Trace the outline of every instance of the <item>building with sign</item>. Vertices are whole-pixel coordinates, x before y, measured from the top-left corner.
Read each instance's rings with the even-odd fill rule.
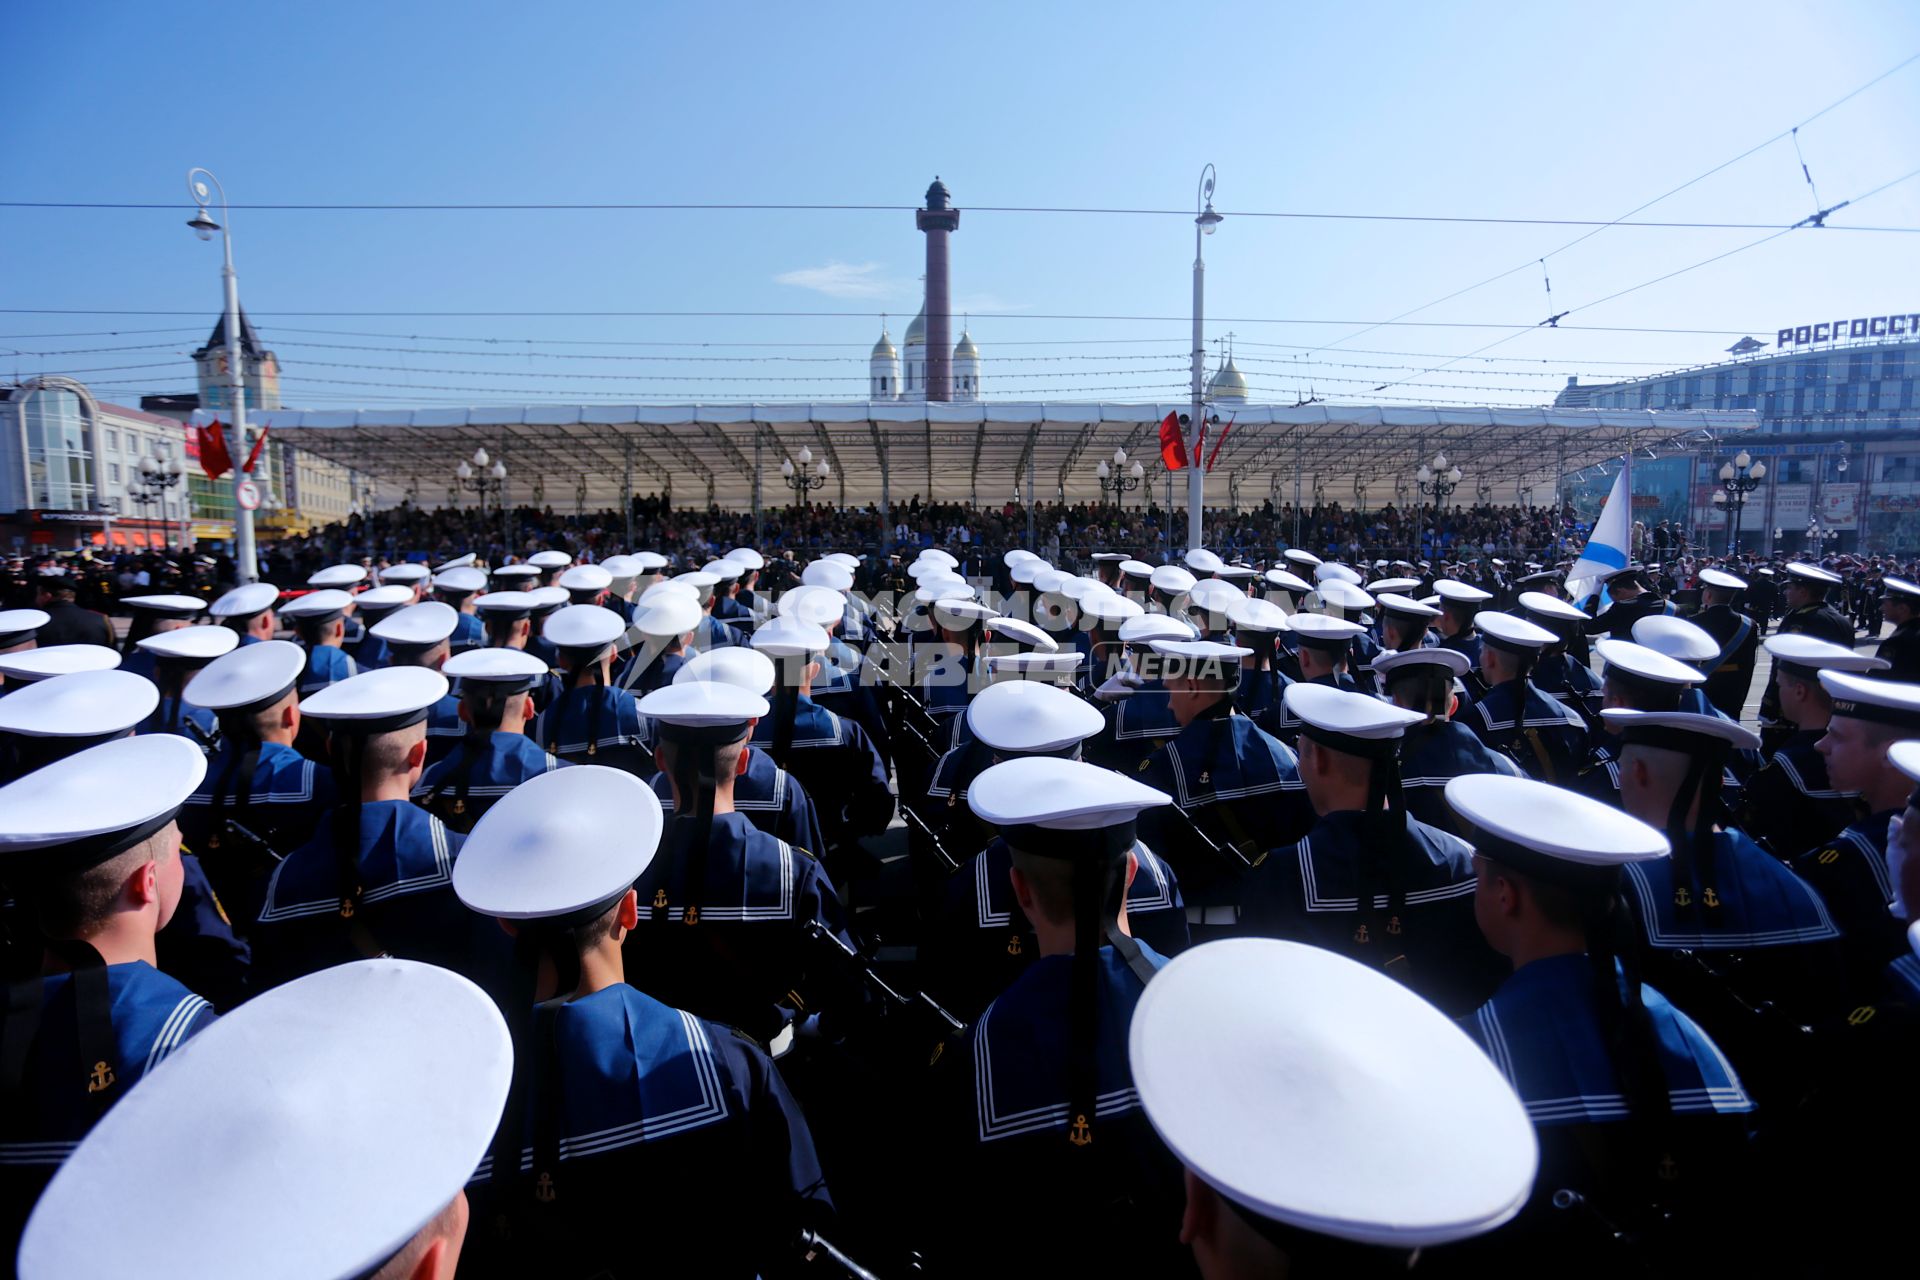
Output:
[[[1554,403],[1563,408],[1679,410],[1752,409],[1759,415],[1758,435],[1719,450],[1635,464],[1636,517],[1650,522],[1665,520],[1718,548],[1727,534],[1726,514],[1712,503],[1719,469],[1739,447],[1768,465],[1766,480],[1750,497],[1740,526],[1742,547],[1790,553],[1865,550],[1920,553],[1920,314],[1833,318],[1775,330],[1774,352],[1626,381],[1583,385],[1571,378]],[[1760,353],[1769,345],[1746,338],[1734,350]],[[1643,510],[1637,503],[1643,497],[1656,499]]]

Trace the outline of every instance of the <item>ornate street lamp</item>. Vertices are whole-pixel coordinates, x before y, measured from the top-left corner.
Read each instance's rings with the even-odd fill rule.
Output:
[[[795,492],[796,500],[804,505],[809,491],[823,487],[831,477],[832,473],[830,466],[824,458],[819,461],[812,474],[808,473],[807,469],[813,458],[810,448],[803,446],[797,456],[798,468],[793,459],[783,460],[780,469],[784,483]]]
[[[1714,505],[1730,513],[1728,545],[1727,555],[1735,554],[1742,521],[1742,513],[1750,495],[1764,479],[1767,469],[1763,462],[1755,462],[1747,451],[1742,450],[1730,462],[1723,464],[1718,473],[1721,488],[1714,496]]]
[[[1116,505],[1122,505],[1122,495],[1142,486],[1144,482],[1144,467],[1138,462],[1133,462],[1129,468],[1128,456],[1124,448],[1115,448],[1111,465],[1103,459],[1096,468],[1096,480],[1104,494],[1111,494]]]

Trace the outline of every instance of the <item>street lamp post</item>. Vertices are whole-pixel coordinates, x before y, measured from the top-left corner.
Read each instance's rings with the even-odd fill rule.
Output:
[[[146,455],[138,462],[139,488],[135,490],[136,501],[143,504],[150,501],[158,505],[163,527],[163,537],[170,539],[169,521],[167,515],[167,493],[184,481],[184,466],[178,458],[161,459]]]
[[[470,489],[478,496],[481,515],[484,520],[488,494],[502,495],[496,500],[496,506],[504,510],[503,492],[508,473],[504,461],[491,461],[487,451],[482,447],[476,449],[470,460],[462,460],[455,469],[456,489],[463,488]]]
[[[1096,468],[1096,479],[1103,493],[1112,495],[1112,500],[1117,507],[1123,505],[1122,495],[1142,486],[1144,482],[1144,467],[1138,462],[1133,462],[1129,468],[1127,453],[1124,448],[1116,448],[1111,465],[1103,459]]]
[[[1205,384],[1204,301],[1205,270],[1202,248],[1204,235],[1212,235],[1223,218],[1212,209],[1211,198],[1215,188],[1215,168],[1210,162],[1202,171],[1196,202],[1196,253],[1193,268],[1192,342],[1191,361],[1191,409],[1188,421],[1188,550],[1201,548],[1205,476],[1199,447],[1205,422],[1204,409]]]
[[[799,464],[797,468],[793,459],[782,460],[780,470],[784,483],[795,492],[797,502],[806,505],[806,494],[811,490],[823,487],[831,477],[832,472],[829,464],[823,457],[810,475],[806,468],[814,461],[810,448],[803,446],[797,456]]]
[[[198,211],[188,224],[202,241],[210,240],[216,231],[221,234],[223,249],[224,325],[227,350],[227,374],[232,495],[234,511],[236,578],[240,584],[255,582],[259,576],[252,509],[242,502],[242,488],[249,480],[242,468],[249,449],[247,437],[244,373],[236,273],[234,268],[228,203],[220,182],[205,168],[193,168],[188,175],[189,191]],[[209,215],[210,201],[217,192],[222,208],[222,221],[215,222]]]
[[[1451,466],[1444,453],[1437,453],[1430,466],[1423,463],[1415,473],[1416,486],[1421,495],[1433,497],[1434,517],[1437,525],[1438,511],[1461,483],[1463,472],[1456,466]],[[1418,535],[1416,530],[1416,551],[1418,548]]]
[[[1742,450],[1729,462],[1724,464],[1717,473],[1722,487],[1713,497],[1714,504],[1730,513],[1727,556],[1735,555],[1742,521],[1742,513],[1750,495],[1765,477],[1767,469],[1764,462],[1755,462],[1747,451]]]

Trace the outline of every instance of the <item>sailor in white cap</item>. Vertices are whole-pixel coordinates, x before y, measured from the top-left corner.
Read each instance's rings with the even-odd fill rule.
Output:
[[[1715,639],[1719,647],[1719,660],[1709,669],[1705,689],[1707,700],[1731,718],[1740,719],[1751,686],[1762,630],[1744,609],[1736,608],[1736,602],[1749,585],[1746,580],[1719,568],[1702,568],[1697,575],[1701,590],[1701,611],[1692,619]]]
[[[1130,771],[1161,742],[1177,735],[1181,727],[1171,708],[1166,687],[1159,678],[1160,660],[1151,647],[1157,639],[1195,639],[1195,628],[1186,618],[1147,612],[1133,600],[1116,596],[1097,600],[1089,609],[1095,616],[1107,660],[1090,675],[1090,681],[1104,673],[1106,677],[1093,687],[1093,698],[1103,704],[1109,725],[1096,740],[1089,742],[1086,755],[1092,762]]]
[[[1321,558],[1304,549],[1298,548],[1289,548],[1282,551],[1283,558],[1294,567],[1294,572],[1310,575],[1323,563]]]
[[[1222,579],[1208,578],[1195,582],[1187,595],[1185,614],[1200,629],[1201,637],[1226,641],[1231,633],[1230,612],[1237,600],[1248,599],[1243,591]]]
[[[446,691],[446,678],[427,669],[397,667],[363,674],[304,699],[302,715],[325,724],[337,800],[309,841],[287,852],[272,873],[253,929],[255,987],[264,989],[337,963],[385,954],[426,961],[479,975],[505,947],[497,930],[479,928],[451,892],[451,871],[463,838],[409,798],[426,760],[424,725],[429,710]]]
[[[830,646],[821,659],[821,670],[810,685],[809,696],[816,704],[839,716],[851,719],[865,731],[884,763],[892,762],[892,729],[881,707],[875,678],[864,671],[866,661],[861,648],[841,638],[850,626],[858,635],[870,631],[868,621],[854,609],[845,593],[830,587],[803,584],[781,594],[775,611],[781,616],[795,616],[826,629]],[[943,601],[939,609],[945,619],[957,601]]]
[[[1692,621],[1675,616],[1651,615],[1635,622],[1630,636],[1633,642],[1663,654],[1700,671],[1704,675],[1716,667],[1720,654],[1719,644],[1709,633]],[[1684,692],[1679,709],[1698,714],[1721,714],[1708,700],[1698,684]],[[1737,713],[1727,718],[1738,720]]]
[[[1519,616],[1553,634],[1554,642],[1543,647],[1530,677],[1536,688],[1580,713],[1585,720],[1597,712],[1601,697],[1600,683],[1590,667],[1590,655],[1584,631],[1587,615],[1559,597],[1544,591],[1520,591],[1516,603]]]
[[[1206,641],[1160,640],[1152,646],[1163,663],[1169,708],[1182,730],[1145,758],[1130,776],[1170,795],[1179,814],[1158,811],[1144,818],[1143,839],[1178,871],[1191,923],[1217,931],[1236,923],[1243,872],[1271,849],[1297,841],[1312,824],[1313,816],[1292,749],[1234,709],[1232,694],[1250,650]]]
[[[557,586],[540,586],[527,593],[530,608],[528,615],[529,632],[525,645],[526,651],[544,662],[551,668],[558,667],[556,647],[543,635],[547,620],[570,602],[570,592]],[[559,692],[557,679],[541,690],[535,701],[542,708]]]
[[[1443,789],[1451,778],[1474,773],[1501,773],[1516,777],[1525,775],[1513,758],[1486,745],[1463,724],[1452,718],[1459,706],[1458,683],[1467,673],[1467,659],[1460,651],[1433,646],[1383,654],[1375,660],[1375,671],[1384,699],[1423,718],[1403,731],[1400,751],[1402,792],[1408,814],[1429,826],[1452,833],[1458,827],[1452,811],[1444,802]]]
[[[87,669],[36,680],[0,702],[0,782],[8,781],[82,750],[129,734],[156,710],[160,695],[151,681],[116,669]],[[36,656],[50,655],[57,650],[36,650]],[[66,648],[104,648],[96,646],[62,646]]]
[[[1780,579],[1785,609],[1775,631],[1776,635],[1805,634],[1828,643],[1852,649],[1856,636],[1853,624],[1827,601],[1828,589],[1841,583],[1839,576],[1817,566],[1798,562],[1787,565]],[[1758,712],[1764,748],[1770,755],[1790,733],[1781,720],[1777,680],[1771,679],[1762,694]]]
[[[541,567],[523,562],[499,565],[493,568],[489,576],[489,587],[493,592],[528,591],[541,584],[542,572]]]
[[[1601,714],[1623,743],[1620,754],[1621,798],[1626,812],[1666,832],[1673,856],[1627,867],[1623,886],[1640,928],[1643,974],[1684,1007],[1701,1010],[1710,1031],[1717,1030],[1707,1013],[1725,1009],[1729,991],[1749,1008],[1775,1005],[1798,1025],[1812,1024],[1828,1012],[1843,979],[1840,933],[1815,890],[1734,826],[1723,797],[1722,776],[1735,749],[1758,749],[1756,733],[1718,715],[1683,711],[1653,712],[1610,707]],[[1779,1070],[1779,1054],[1754,1053],[1748,1071]],[[1739,1034],[1745,1019],[1721,1015],[1728,1031]]]
[[[281,591],[270,582],[254,582],[237,587],[216,599],[207,611],[212,620],[239,632],[242,646],[274,639],[279,625],[275,611]]]
[[[1866,812],[1837,836],[1794,857],[1792,867],[1818,891],[1844,935],[1844,945],[1857,987],[1873,981],[1904,946],[1905,922],[1890,909],[1897,883],[1889,864],[1889,823],[1906,809],[1912,781],[1889,756],[1889,748],[1896,740],[1920,738],[1920,684],[1899,682],[1828,668],[1818,676],[1832,703],[1832,718],[1817,746],[1835,787],[1859,795],[1858,811]]]
[[[304,696],[358,674],[358,666],[344,650],[346,616],[354,610],[353,597],[343,590],[329,588],[312,591],[286,603],[279,611],[281,617],[292,624],[302,646],[308,653],[307,667],[301,678],[300,692]]]
[[[385,566],[377,571],[379,585],[402,585],[412,589],[415,598],[408,603],[419,603],[423,598],[431,574],[425,563],[408,561]]]
[[[1287,636],[1295,644],[1294,665],[1298,675],[1288,683],[1310,683],[1350,691],[1363,691],[1361,685],[1349,672],[1354,644],[1365,638],[1365,628],[1359,623],[1323,614],[1301,612],[1290,617]],[[1290,747],[1296,744],[1301,724],[1291,713],[1283,699],[1262,725]]]
[[[484,810],[526,779],[561,767],[561,761],[526,735],[537,712],[534,691],[552,679],[548,666],[521,649],[502,647],[468,651],[447,659],[440,673],[453,682],[467,734],[443,759],[418,773],[410,795],[457,832],[468,831]]]
[[[712,615],[744,635],[749,635],[756,621],[755,614],[738,598],[742,583],[750,572],[744,563],[729,556],[709,561],[702,566],[703,570],[720,578],[714,588]]]
[[[478,1216],[497,1225],[495,1266],[511,1274],[628,1274],[635,1243],[607,1224],[630,1210],[633,1185],[647,1184],[674,1227],[648,1244],[646,1270],[672,1275],[777,1273],[798,1233],[831,1218],[832,1208],[805,1119],[766,1054],[729,1028],[669,1006],[629,985],[623,945],[645,911],[634,887],[654,861],[663,826],[662,810],[647,786],[625,771],[590,764],[532,780],[489,811],[467,840],[454,871],[454,888],[466,906],[512,933],[519,963],[508,1001],[519,1046],[508,1110],[473,1188]],[[652,975],[636,968],[632,981],[649,986]]]
[[[384,644],[389,667],[419,667],[438,671],[452,654],[451,641],[463,616],[451,606],[439,601],[424,601],[395,611],[369,628],[369,632]],[[465,733],[456,696],[449,692],[429,711],[426,730],[428,745],[427,763],[429,767],[449,753]]]
[[[268,641],[234,649],[205,666],[183,695],[190,705],[218,718],[219,743],[209,759],[206,775],[184,802],[178,817],[186,847],[199,859],[221,899],[246,927],[256,917],[267,879],[282,856],[312,838],[320,818],[334,803],[333,775],[293,748],[301,722],[296,687],[306,657],[296,646],[286,641]]]
[[[688,657],[687,647],[702,623],[702,614],[694,590],[667,583],[652,587],[635,608],[626,638],[633,642],[613,682],[639,696],[670,683]]]
[[[574,561],[571,555],[563,551],[550,549],[534,553],[526,562],[539,571],[535,586],[547,586],[554,585],[556,580]]]
[[[543,636],[556,647],[564,690],[536,719],[529,733],[533,742],[569,764],[591,763],[621,769],[645,780],[655,772],[646,724],[638,712],[635,695],[613,684],[611,671],[615,646],[628,630],[616,612],[596,605],[578,604],[563,607],[547,621]]]
[[[1279,606],[1265,599],[1244,596],[1230,606],[1228,616],[1234,643],[1251,651],[1244,660],[1239,684],[1234,694],[1235,708],[1269,733],[1275,733],[1281,715],[1284,690],[1293,681],[1278,669],[1280,654],[1279,640],[1289,631],[1289,618]]]
[[[672,580],[693,587],[704,615],[689,647],[689,652],[701,652],[714,648],[747,643],[742,632],[715,615],[714,608],[717,598],[715,589],[721,581],[718,574],[700,570],[692,570],[675,576]]]
[[[212,713],[182,699],[182,692],[203,667],[238,647],[238,636],[227,628],[211,626],[190,626],[154,633],[139,642],[140,650],[153,661],[149,675],[160,695],[155,711],[135,728],[138,733],[162,732],[188,737],[204,750],[210,750],[217,739],[218,728]]]
[[[306,586],[314,590],[327,589],[337,589],[351,592],[365,582],[369,573],[362,564],[342,563],[326,567],[312,573],[306,581]]]
[[[1289,1275],[1381,1276],[1413,1272],[1435,1247],[1492,1232],[1519,1212],[1533,1190],[1540,1155],[1531,1122],[1500,1069],[1448,1018],[1386,976],[1321,949],[1286,941],[1240,938],[1198,948],[1169,963],[1138,1001],[1130,1031],[1129,1056],[1141,1107],[1168,1148],[1187,1168],[1181,1236],[1206,1280],[1246,1280]],[[1387,1177],[1361,1152],[1379,1143],[1428,1154]]]
[[[1705,678],[1698,669],[1646,646],[1625,639],[1606,638],[1595,643],[1595,651],[1603,661],[1602,700],[1604,707],[1646,711],[1676,711]],[[1617,806],[1621,804],[1620,741],[1608,723],[1596,715],[1588,743],[1588,755],[1576,777],[1563,783],[1593,798]],[[1729,795],[1739,790],[1739,781],[1730,774],[1726,780]]]
[[[734,807],[760,829],[791,846],[811,850],[823,849],[825,844],[814,803],[800,782],[774,762],[766,751],[749,745],[743,752],[743,768],[734,780]],[[732,684],[764,698],[770,696],[776,677],[775,665],[768,656],[748,647],[732,646],[695,656],[680,667],[673,680],[673,684],[705,680]],[[673,813],[672,781],[655,769],[650,782],[669,816]]]
[[[450,1280],[460,1259],[469,1214],[462,1187],[498,1125],[512,1070],[512,1040],[492,1000],[470,981],[433,966],[383,958],[342,966],[267,994],[207,1029],[204,1048],[155,1073],[88,1135],[35,1209],[20,1250],[19,1275],[41,1280],[135,1273],[158,1280],[239,1280],[298,1258],[298,1274],[318,1280]],[[120,1207],[122,1228],[106,1234],[90,1229],[103,1201]],[[301,1169],[300,1194],[287,1194],[286,1170]],[[206,1141],[244,1116],[229,1142]],[[344,1160],[345,1150],[376,1158]]]
[[[0,1031],[10,1061],[8,1087],[0,1096],[1,1152],[9,1171],[0,1188],[0,1247],[11,1249],[36,1195],[91,1127],[153,1067],[214,1019],[209,1003],[159,967],[156,936],[173,918],[183,896],[184,874],[174,813],[205,771],[204,754],[177,735],[158,735],[110,741],[57,761],[0,789],[0,871],[20,901],[12,995]]]
[[[1462,652],[1468,657],[1471,669],[1479,669],[1481,641],[1476,629],[1476,616],[1482,606],[1492,599],[1492,594],[1480,588],[1448,577],[1435,581],[1434,590],[1439,599],[1440,616],[1435,622],[1439,645]]]
[[[614,580],[613,575],[603,564],[585,564],[571,566],[560,574],[555,585],[566,591],[572,604],[603,605],[607,603]]]
[[[894,817],[895,799],[887,780],[887,769],[874,744],[859,723],[837,715],[811,700],[810,690],[830,641],[825,629],[790,615],[775,618],[757,628],[750,646],[773,660],[778,678],[772,694],[770,714],[758,718],[751,741],[800,782],[815,802],[826,849],[811,851],[831,860],[835,866],[860,838],[883,832]]]
[[[959,1273],[980,1274],[1017,1259],[1022,1275],[1165,1274],[1148,1261],[1155,1241],[1170,1251],[1177,1234],[1178,1178],[1138,1109],[1125,1053],[1133,1007],[1166,958],[1133,936],[1125,899],[1127,883],[1137,875],[1138,818],[1168,803],[1165,794],[1126,777],[1076,760],[1038,757],[996,764],[975,778],[967,802],[1009,845],[1013,901],[1031,925],[1039,955],[974,1024],[947,1080],[945,1184],[935,1190],[945,1210],[971,1226],[953,1237],[950,1259]],[[1028,1212],[1041,1203],[1083,1229],[1034,1232]],[[1125,1218],[1091,1230],[1095,1212],[1108,1213],[1116,1198],[1126,1199]]]
[[[1512,755],[1530,777],[1556,784],[1569,784],[1587,759],[1590,735],[1582,715],[1534,686],[1529,675],[1540,653],[1557,640],[1553,633],[1522,618],[1502,612],[1484,612],[1475,617],[1481,650],[1480,671],[1488,689],[1460,718],[1490,748]]]
[[[1386,592],[1375,595],[1379,613],[1377,639],[1384,650],[1403,652],[1417,648],[1438,646],[1438,637],[1431,628],[1442,613],[1438,607],[1418,601],[1405,594]]]
[[[1515,968],[1489,1002],[1460,1024],[1508,1078],[1535,1123],[1542,1146],[1541,1170],[1529,1214],[1538,1230],[1578,1228],[1556,1204],[1595,1214],[1612,1230],[1643,1231],[1690,1202],[1697,1205],[1739,1185],[1734,1176],[1747,1160],[1746,1116],[1755,1105],[1723,1053],[1699,1026],[1640,978],[1632,922],[1620,890],[1625,867],[1667,857],[1669,841],[1658,829],[1594,800],[1528,779],[1475,775],[1450,781],[1446,798],[1469,828],[1477,871],[1476,914],[1488,940]],[[1714,1234],[1709,1249],[1729,1247]]]
[[[1402,794],[1399,755],[1404,732],[1423,721],[1421,714],[1370,696],[1316,684],[1294,684],[1285,692],[1289,709],[1301,725],[1299,773],[1317,818],[1309,832],[1295,843],[1277,848],[1244,879],[1241,906],[1245,932],[1312,943],[1390,974],[1455,1017],[1477,1007],[1497,986],[1501,966],[1479,937],[1472,910],[1474,884],[1470,847],[1454,834],[1409,816]]]
[[[1091,560],[1094,567],[1094,575],[1098,580],[1116,591],[1124,590],[1122,571],[1120,565],[1132,557],[1123,552],[1105,551],[1092,553]]]
[[[130,615],[129,631],[119,647],[123,656],[122,669],[152,678],[154,659],[139,648],[139,642],[149,636],[188,626],[207,610],[206,602],[196,597],[181,595],[141,595],[121,598],[120,603],[128,608]]]
[[[757,621],[768,611],[768,603],[760,598],[756,593],[761,573],[766,568],[766,557],[758,550],[744,546],[732,549],[723,557],[740,565],[742,570],[733,598],[745,611],[747,615]]]
[[[601,560],[598,566],[610,576],[605,598],[598,602],[619,614],[626,623],[631,624],[633,614],[636,583],[642,572],[634,555],[611,555]]]
[[[36,646],[39,629],[50,621],[50,617],[45,611],[31,608],[0,610],[0,655],[4,655],[28,651]],[[0,689],[4,689],[4,683],[0,681]]]
[[[1880,616],[1894,628],[1879,644],[1876,654],[1891,663],[1889,679],[1920,682],[1920,583],[1888,574],[1881,578]]]
[[[1151,603],[1170,613],[1185,606],[1184,597],[1193,589],[1197,580],[1191,572],[1177,565],[1165,564],[1154,569],[1149,579],[1151,588]]]
[[[476,613],[477,596],[486,590],[487,580],[484,572],[469,564],[440,570],[431,581],[435,600],[447,604],[459,613],[459,622],[449,644],[455,652],[477,647],[485,643],[484,629]]]
[[[536,681],[531,687],[536,712],[547,706],[558,692],[557,681],[551,675],[554,654],[536,636],[533,616],[540,600],[536,590],[491,591],[476,600],[475,607],[485,629],[485,646],[488,651],[509,651],[523,654],[549,672],[548,678]]]
[[[732,803],[743,749],[770,711],[766,699],[730,682],[691,680],[653,691],[639,702],[653,729],[656,762],[671,784],[675,815],[661,853],[638,884],[641,920],[626,944],[632,971],[646,974],[649,991],[667,1003],[745,1030],[764,1044],[776,1040],[823,986],[804,987],[801,974],[810,969],[808,927],[814,923],[851,948],[839,896],[814,851],[796,848],[761,831]],[[788,995],[798,992],[807,1003],[796,1005]]]
[[[357,640],[348,641],[349,652],[359,670],[372,670],[388,665],[392,658],[387,643],[374,631],[377,624],[400,609],[414,605],[418,594],[409,584],[388,584],[365,589],[354,596],[354,612],[363,629]]]

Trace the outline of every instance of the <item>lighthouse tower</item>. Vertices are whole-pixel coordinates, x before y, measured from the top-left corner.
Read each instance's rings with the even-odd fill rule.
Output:
[[[948,237],[958,227],[960,212],[951,206],[949,192],[937,176],[926,192],[926,206],[916,212],[916,225],[926,236],[926,289],[925,322],[926,380],[925,399],[929,401],[948,401],[953,398],[952,369],[951,298],[949,272]]]

